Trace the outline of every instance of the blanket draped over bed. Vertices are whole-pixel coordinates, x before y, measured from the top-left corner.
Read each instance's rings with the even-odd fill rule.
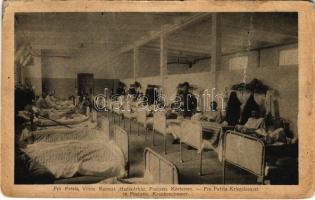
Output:
[[[74,176],[75,174],[108,177],[120,177],[125,175],[125,161],[123,153],[117,145],[105,138],[105,133],[95,129],[83,128],[79,129],[75,129],[49,130],[37,131],[36,134],[32,134],[33,138],[33,143],[26,146],[22,151],[30,158],[29,168],[35,167],[38,165],[45,167],[49,172],[53,174],[56,179],[61,178],[68,178]]]
[[[54,126],[62,124],[67,125],[72,125],[79,124],[79,123],[87,121],[90,118],[84,115],[78,114],[73,114],[73,116],[71,116],[71,118],[65,116],[57,119],[52,119],[56,121],[54,121],[47,119],[43,118],[39,119],[38,124],[38,126]]]

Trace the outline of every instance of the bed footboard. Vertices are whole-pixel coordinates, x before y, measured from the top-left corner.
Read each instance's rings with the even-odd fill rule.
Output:
[[[257,176],[262,178],[262,185],[264,181],[265,157],[265,146],[264,142],[257,138],[241,133],[234,131],[227,131],[224,136],[223,159],[223,184],[225,184],[226,175],[225,172],[226,164],[227,162]]]
[[[129,137],[126,131],[117,125],[115,125],[114,128],[114,135],[113,139],[115,143],[122,151],[124,155],[125,161],[126,163],[127,177],[129,177],[130,166],[129,157],[130,159],[129,150]]]
[[[199,169],[199,175],[202,175],[202,144],[203,140],[202,135],[202,127],[200,121],[190,120],[185,119],[187,120],[183,120],[181,124],[181,135],[179,149],[180,147],[180,162],[183,163],[182,148],[182,143],[184,143],[195,148],[199,151],[200,154],[198,155],[200,156],[199,163],[200,168]]]
[[[167,135],[166,128],[167,128],[166,121],[166,117],[164,112],[160,111],[156,112],[155,112],[153,116],[153,126],[152,141],[152,145],[155,145],[155,141],[154,136],[155,136],[155,132],[157,132],[163,135],[164,137],[164,154],[166,154],[166,133]]]
[[[145,148],[144,152],[145,164],[145,179],[149,179],[155,184],[178,184],[179,182],[179,176],[177,167],[172,163],[151,149],[149,148]]]
[[[109,119],[104,117],[100,118],[99,119],[100,127],[102,131],[103,133],[104,131],[105,137],[105,138],[109,140],[110,138],[110,126]]]

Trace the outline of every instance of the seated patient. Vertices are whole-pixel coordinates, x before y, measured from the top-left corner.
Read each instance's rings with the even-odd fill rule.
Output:
[[[283,122],[279,120],[275,120],[271,123],[266,124],[266,129],[262,129],[255,132],[261,136],[264,136],[267,143],[269,144],[278,143],[276,142],[286,143],[290,143],[292,142],[292,138],[290,141],[290,138],[286,137],[286,131],[285,131]],[[293,141],[294,143],[294,140]]]
[[[56,104],[59,99],[56,97],[55,96],[55,90],[53,90],[50,92],[50,96],[51,100],[55,102]]]
[[[40,109],[48,109],[49,107],[49,106],[45,99],[47,95],[44,93],[43,93],[36,102],[36,107],[38,107]]]
[[[251,117],[248,120],[244,125],[236,125],[236,130],[237,130],[244,133],[253,133],[260,129],[266,130],[265,129],[265,123],[264,118],[259,116],[256,111],[253,110],[251,113]]]
[[[45,100],[47,103],[49,107],[53,108],[57,108],[57,104],[56,103],[52,97],[52,95],[50,94],[46,96]]]
[[[73,107],[72,103],[70,101],[70,103],[63,101],[60,100],[54,96],[55,92],[53,91],[49,93],[50,94],[46,96],[45,100],[49,107],[49,108],[53,108],[57,110],[63,110],[72,109]]]

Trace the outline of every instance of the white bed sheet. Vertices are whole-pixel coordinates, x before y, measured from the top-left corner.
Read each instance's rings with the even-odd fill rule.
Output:
[[[100,140],[100,137],[95,139],[86,141],[78,140],[69,140],[54,142],[38,142],[28,145],[23,151],[31,158],[31,162],[36,163],[47,168],[47,170],[53,174],[56,179],[61,178],[68,178],[74,176],[77,172],[81,175],[89,175],[107,177],[120,177],[125,175],[125,161],[123,153],[117,145],[110,141]]]
[[[30,159],[29,167],[31,168],[40,165],[46,168],[49,172],[53,174],[56,179],[61,178],[68,178],[73,176],[77,173],[81,175],[86,175],[101,176],[105,178],[112,177],[121,177],[125,175],[125,161],[123,152],[114,142],[110,141],[105,132],[96,129],[82,128],[77,128],[75,129],[50,129],[32,132],[27,133],[27,136],[22,136],[22,138],[32,138],[31,142],[25,146],[22,150]]]

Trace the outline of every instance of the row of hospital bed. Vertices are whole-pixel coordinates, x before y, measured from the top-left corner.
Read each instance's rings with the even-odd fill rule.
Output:
[[[37,126],[36,130],[24,129],[19,137],[17,157],[22,160],[27,173],[31,176],[32,181],[29,183],[41,183],[41,180],[35,180],[48,176],[47,183],[60,183],[58,184],[72,183],[103,182],[114,177],[123,182],[137,183],[141,179],[130,179],[129,175],[130,167],[129,155],[130,147],[129,134],[122,128],[118,125],[114,125],[110,130],[110,124],[106,114],[98,113],[94,110],[88,116],[79,116],[79,120],[72,118],[67,119],[63,118],[56,118],[53,120],[39,118],[37,121]],[[177,184],[179,175],[176,166],[151,149],[147,148],[144,152],[145,166],[145,171],[144,176],[141,181],[145,181],[151,183]],[[161,175],[169,172],[171,176],[165,177]]]
[[[172,184],[180,183],[180,175],[176,165],[165,157],[167,153],[167,145],[166,138],[170,133],[175,138],[180,138],[179,153],[180,163],[185,161],[182,149],[182,144],[194,147],[199,155],[199,174],[203,176],[203,149],[213,149],[222,163],[222,184],[226,179],[226,164],[233,165],[256,175],[264,183],[266,160],[266,145],[261,139],[235,131],[233,127],[211,122],[182,119],[167,119],[165,111],[156,111],[149,115],[146,109],[138,109],[139,105],[133,104],[127,109],[122,103],[122,109],[114,109],[110,105],[107,109],[112,112],[97,112],[93,109],[89,116],[78,116],[85,120],[63,119],[60,124],[56,118],[55,123],[40,123],[38,130],[22,133],[19,148],[26,165],[30,172],[48,171],[52,179],[50,183],[79,183],[85,180],[92,180],[92,182],[109,183],[139,183]],[[140,127],[145,129],[146,143],[149,133],[148,129],[152,128],[152,146],[156,145],[155,135],[160,133],[163,137],[163,149],[164,155],[158,153],[150,148],[145,148],[143,159],[145,164],[144,177],[130,177],[130,142],[131,130],[133,121],[137,122],[137,133],[140,138]],[[210,134],[210,140],[204,140],[204,134]],[[114,122],[113,127],[110,121],[110,116]],[[125,125],[129,120],[129,130]]]
[[[112,118],[117,118],[119,125],[122,121],[125,128],[126,118],[129,123],[129,132],[131,135],[131,125],[134,120],[137,124],[137,133],[139,136],[139,127],[143,127],[145,130],[145,136],[147,139],[148,133],[148,129],[152,128],[151,144],[156,146],[155,135],[160,133],[163,137],[163,151],[166,156],[167,152],[167,134],[173,135],[174,138],[180,138],[179,152],[180,154],[179,159],[182,164],[184,161],[182,147],[183,143],[196,149],[199,156],[199,174],[203,176],[203,150],[208,149],[214,150],[218,155],[218,157],[222,164],[222,182],[224,185],[226,178],[226,164],[233,165],[242,169],[258,177],[259,177],[260,183],[264,183],[265,171],[265,152],[266,144],[261,139],[235,131],[234,127],[220,124],[213,122],[192,120],[188,119],[167,119],[165,111],[159,111],[153,112],[153,116],[149,116],[147,111],[136,106],[138,105],[130,104],[132,106],[127,109],[122,101],[122,109],[115,109],[112,107],[106,107],[113,113]],[[204,134],[209,134],[210,140],[204,140]]]

